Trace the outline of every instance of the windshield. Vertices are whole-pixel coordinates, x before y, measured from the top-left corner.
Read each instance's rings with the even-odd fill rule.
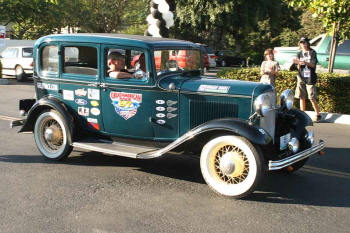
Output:
[[[155,63],[156,68],[158,76],[165,73],[176,72],[188,71],[193,70],[201,70],[201,55],[199,50],[157,50],[159,51],[154,51]]]

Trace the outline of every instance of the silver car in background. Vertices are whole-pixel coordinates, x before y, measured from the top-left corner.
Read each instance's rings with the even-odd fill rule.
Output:
[[[3,75],[15,75],[16,78],[18,82],[25,82],[28,77],[33,75],[33,47],[27,46],[19,47],[9,47],[4,50],[0,55],[0,59],[2,63],[3,69],[2,71]]]

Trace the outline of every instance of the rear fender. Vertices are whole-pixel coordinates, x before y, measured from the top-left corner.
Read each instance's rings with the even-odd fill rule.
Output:
[[[48,109],[53,109],[59,112],[65,120],[67,123],[72,122],[72,116],[69,112],[64,103],[55,98],[51,96],[46,97],[42,98],[34,104],[28,113],[28,115],[24,123],[24,124],[19,132],[33,132],[34,130],[36,120],[41,112]],[[69,129],[70,131],[70,135],[73,135],[73,124],[68,124]],[[70,140],[71,142],[71,137]]]

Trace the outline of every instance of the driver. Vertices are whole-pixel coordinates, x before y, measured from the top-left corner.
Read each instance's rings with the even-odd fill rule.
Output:
[[[124,70],[125,64],[125,57],[121,54],[118,52],[113,52],[108,55],[108,63],[109,69],[107,72],[109,76],[110,77],[118,79],[128,78],[132,78],[133,77],[125,68]]]

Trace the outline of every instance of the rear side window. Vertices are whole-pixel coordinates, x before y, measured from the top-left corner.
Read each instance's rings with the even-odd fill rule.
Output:
[[[41,51],[41,70],[42,72],[53,73],[57,73],[58,71],[58,47],[55,45],[47,45],[49,46],[45,46]]]
[[[345,54],[350,54],[350,40],[345,40],[343,43],[338,46],[337,50],[337,54],[342,54],[347,53]]]
[[[65,73],[76,74],[91,75],[96,76],[98,72],[97,71],[98,68],[97,49],[93,47],[83,46],[66,46],[68,47],[64,47],[64,68],[63,72]]]
[[[22,51],[22,57],[27,58],[32,58],[33,56],[33,48],[23,48]]]

